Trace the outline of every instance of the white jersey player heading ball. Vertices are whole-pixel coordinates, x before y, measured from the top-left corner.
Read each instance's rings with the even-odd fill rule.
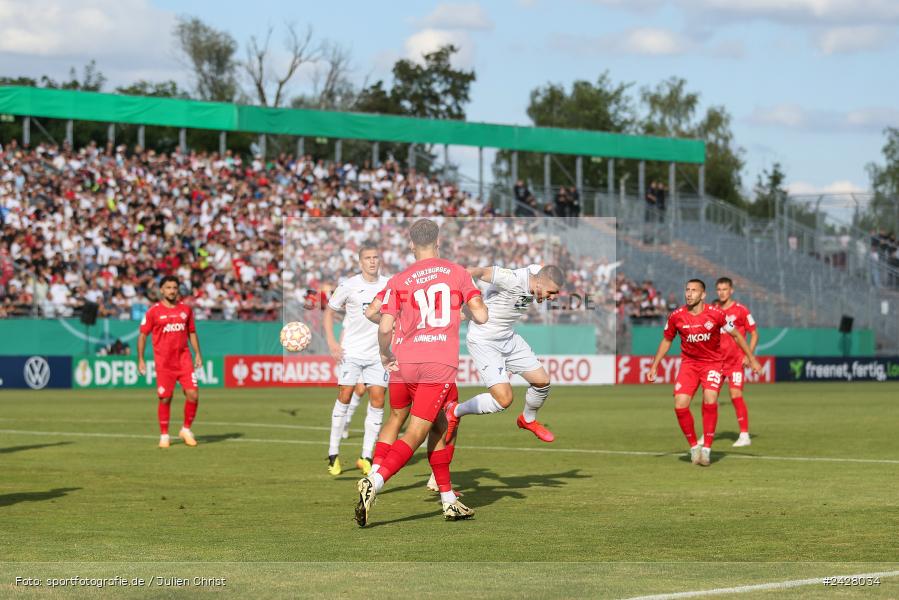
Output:
[[[497,267],[472,267],[467,270],[481,287],[485,303],[489,310],[489,320],[483,324],[470,323],[467,335],[468,350],[477,368],[479,376],[489,390],[463,403],[447,407],[447,417],[450,423],[448,440],[454,435],[460,417],[471,414],[489,414],[503,411],[513,403],[513,391],[508,374],[520,374],[530,385],[526,393],[525,406],[517,421],[519,427],[531,431],[542,441],[552,442],[554,435],[536,420],[537,412],[547,398],[550,387],[549,376],[526,341],[514,331],[514,326],[527,311],[533,302],[541,303],[558,295],[564,283],[564,274],[556,265],[531,266],[514,270]]]

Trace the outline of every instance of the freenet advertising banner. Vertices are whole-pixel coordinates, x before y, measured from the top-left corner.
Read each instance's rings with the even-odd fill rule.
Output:
[[[776,378],[777,382],[826,381],[850,382],[855,381],[899,381],[899,357],[776,357]]]

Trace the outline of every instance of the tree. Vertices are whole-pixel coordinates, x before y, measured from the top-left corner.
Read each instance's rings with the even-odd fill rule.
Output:
[[[630,83],[614,83],[608,73],[604,71],[594,83],[584,80],[575,81],[568,92],[562,84],[549,83],[531,91],[527,114],[534,126],[617,132],[626,132],[633,127],[636,117],[633,101],[629,94]],[[532,186],[543,186],[543,155],[519,153],[518,170],[519,179],[530,182]],[[584,184],[589,187],[600,187],[606,181],[607,169],[603,161],[589,160],[583,163]],[[493,166],[495,178],[503,183],[505,187],[511,186],[511,151],[499,151]],[[561,170],[566,185],[573,185],[575,181],[575,156],[557,155],[553,157],[553,171],[557,173]]]
[[[238,95],[236,50],[238,45],[229,33],[217,30],[195,17],[185,17],[178,18],[174,29],[174,33],[178,47],[193,73],[196,89],[196,94],[199,99],[211,101],[232,102],[236,100]]]
[[[171,80],[160,82],[152,82],[144,80],[140,80],[129,85],[116,88],[116,93],[124,95],[130,95],[154,97],[177,98],[186,99],[190,97],[186,91],[179,88],[177,83]]]
[[[735,145],[731,128],[732,118],[723,106],[710,106],[701,120],[696,121],[696,114],[699,108],[700,94],[687,91],[687,81],[681,78],[672,77],[651,88],[642,88],[641,99],[647,112],[641,124],[642,133],[649,135],[701,139],[706,142],[706,193],[739,206],[745,204],[741,192],[742,181],[741,174],[744,164],[743,149]],[[649,163],[647,170],[647,179],[667,180],[667,166],[657,163]],[[683,165],[679,169],[694,182],[698,176],[698,167]]]
[[[411,116],[434,119],[465,120],[465,107],[470,100],[470,87],[476,78],[475,72],[452,68],[451,58],[459,49],[449,43],[432,52],[423,55],[423,63],[402,59],[396,62],[392,71],[394,79],[391,95],[395,102],[401,107],[402,113]]]
[[[262,43],[255,36],[251,36],[246,51],[246,59],[241,65],[250,79],[258,103],[263,106],[279,107],[284,99],[285,87],[302,65],[318,60],[322,50],[313,44],[313,32],[311,27],[307,27],[304,32],[298,33],[294,24],[288,24],[285,45],[288,56],[287,64],[282,74],[276,76],[270,63],[270,52],[269,47],[273,30],[270,26]]]
[[[770,170],[766,169],[759,174],[754,190],[754,200],[746,206],[750,214],[755,217],[772,219],[776,216],[778,209],[784,205],[788,197],[788,192],[784,185],[787,176],[779,163],[774,163]]]
[[[870,228],[877,226],[886,230],[886,224],[892,224],[891,228],[894,233],[899,232],[899,128],[890,127],[884,130],[886,141],[882,149],[884,164],[869,163],[866,168],[868,172],[874,194],[865,211],[865,222],[858,225]]]

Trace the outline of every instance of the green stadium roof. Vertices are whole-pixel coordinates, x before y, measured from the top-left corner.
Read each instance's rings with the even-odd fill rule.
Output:
[[[702,140],[640,136],[572,129],[515,126],[448,120],[438,120],[360,113],[262,107],[178,99],[134,96],[16,86],[0,87],[0,113],[49,118],[229,131],[429,144],[443,144],[504,149],[540,153],[580,155],[684,163],[705,163],[705,144]]]

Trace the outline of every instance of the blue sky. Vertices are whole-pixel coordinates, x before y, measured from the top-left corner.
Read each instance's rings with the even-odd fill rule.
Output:
[[[190,80],[175,54],[170,31],[177,14],[192,14],[232,33],[243,46],[250,36],[275,25],[274,47],[279,47],[283,23],[312,24],[317,38],[337,42],[351,49],[354,80],[389,78],[389,68],[398,57],[413,57],[448,40],[462,47],[459,64],[477,70],[468,119],[527,125],[525,110],[530,89],[551,81],[568,85],[576,79],[593,80],[606,69],[616,81],[634,82],[636,89],[674,75],[687,78],[690,88],[700,93],[703,105],[722,104],[733,114],[736,142],[746,150],[745,186],[751,186],[760,170],[779,160],[784,166],[792,190],[798,193],[863,191],[869,187],[865,164],[880,160],[884,126],[899,126],[899,80],[892,65],[899,64],[899,2],[892,0],[514,0],[499,2],[288,2],[281,0],[224,3],[207,0],[89,0],[81,2],[58,0],[0,0],[0,74],[67,74],[68,68],[94,58],[115,85],[141,78]],[[476,175],[473,150],[453,149],[452,155],[470,175]],[[308,91],[312,82],[307,69],[294,81],[292,92]]]

